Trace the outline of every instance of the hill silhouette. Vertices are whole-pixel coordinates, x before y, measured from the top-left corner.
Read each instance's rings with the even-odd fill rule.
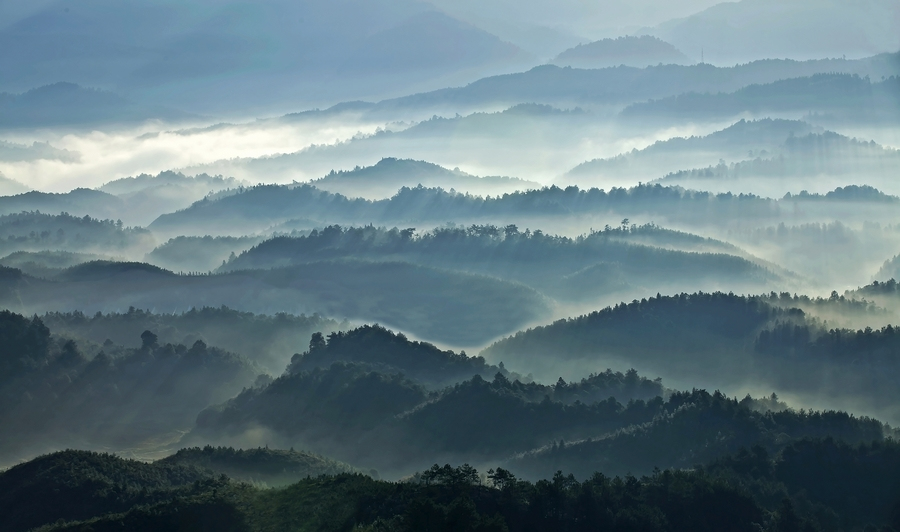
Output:
[[[694,62],[672,45],[652,36],[644,35],[640,36],[627,36],[614,39],[604,39],[577,46],[566,50],[559,54],[552,62],[558,66],[591,69],[612,67],[623,65],[641,68],[658,64],[690,64]]]

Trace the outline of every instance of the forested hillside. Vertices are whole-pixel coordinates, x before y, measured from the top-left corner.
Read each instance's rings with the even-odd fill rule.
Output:
[[[0,1],[0,506],[0,532],[900,532],[900,64],[900,0],[721,0],[601,2],[578,0],[88,0]]]
[[[776,278],[777,274],[733,246],[711,239],[650,225],[630,227],[626,222],[621,226],[592,232],[574,239],[545,234],[541,231],[521,230],[516,226],[473,225],[469,227],[448,226],[417,234],[414,229],[330,226],[301,237],[280,237],[263,242],[223,265],[220,271],[268,268],[350,258],[384,261],[397,260],[488,275],[524,283],[552,297],[562,300],[587,300],[647,283],[664,275],[668,287],[693,286],[705,282],[717,283],[734,282],[750,287]],[[598,279],[598,269],[606,279]]]
[[[770,304],[766,299],[719,293],[698,293],[673,296],[658,296],[622,304],[589,314],[521,332],[496,343],[481,353],[489,360],[501,359],[523,371],[545,374],[554,370],[551,361],[568,360],[576,367],[627,364],[676,382],[706,382],[739,386],[753,382],[779,392],[800,395],[813,402],[847,401],[870,413],[876,413],[893,421],[897,418],[891,381],[898,347],[895,328],[852,330],[827,327],[825,323],[797,308]]]
[[[86,357],[73,340],[53,336],[41,320],[3,311],[0,315],[0,332],[3,336],[0,373],[1,421],[7,429],[0,438],[3,461],[8,462],[60,444],[83,446],[142,446],[153,440],[173,437],[192,423],[197,412],[208,405],[224,400],[255,381],[261,370],[247,359],[197,341],[190,347],[180,344],[160,344],[154,332],[146,331],[140,335],[140,348],[124,348],[109,341],[104,343],[103,350],[90,358]]]

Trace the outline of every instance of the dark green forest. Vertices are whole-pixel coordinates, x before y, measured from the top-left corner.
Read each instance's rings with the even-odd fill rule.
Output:
[[[41,524],[41,531],[173,530],[177,531],[332,530],[411,531],[425,530],[528,531],[552,530],[741,531],[897,530],[900,525],[900,490],[895,482],[900,469],[900,450],[895,442],[871,442],[851,445],[830,439],[802,439],[774,454],[756,445],[687,470],[657,470],[644,476],[593,474],[581,479],[561,471],[537,482],[520,479],[513,470],[498,467],[480,471],[468,465],[434,465],[401,482],[380,481],[358,473],[312,476],[280,490],[261,489],[199,467],[159,462],[144,464],[102,454],[70,451],[44,456],[0,474],[0,522],[6,531],[19,532]],[[193,451],[228,460],[235,450],[209,448]],[[259,450],[261,456],[274,452]]]

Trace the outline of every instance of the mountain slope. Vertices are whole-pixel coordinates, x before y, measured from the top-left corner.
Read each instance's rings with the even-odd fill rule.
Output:
[[[900,114],[900,78],[892,77],[880,82],[872,82],[867,78],[844,74],[817,74],[809,77],[785,79],[771,83],[750,85],[731,93],[719,93],[715,94],[691,92],[654,101],[633,104],[622,110],[622,117],[628,119],[660,120],[667,122],[689,120],[698,122],[728,119],[743,114],[754,116],[782,116],[786,114],[796,116],[813,112],[829,114],[831,118],[848,122],[893,122]]]
[[[819,129],[805,122],[793,120],[763,119],[754,121],[741,120],[722,130],[700,137],[677,137],[655,143],[641,150],[635,150],[612,158],[591,160],[576,166],[565,175],[569,179],[592,177],[600,179],[622,175],[645,179],[652,176],[673,171],[674,167],[685,164],[696,166],[698,161],[707,161],[712,166],[722,159],[730,160],[747,158],[748,154],[772,153],[782,147],[790,136],[803,136]]]
[[[61,0],[50,2],[0,30],[0,48],[9,51],[0,58],[0,68],[6,75],[0,89],[19,91],[64,80],[88,86],[113,87],[130,98],[204,112],[258,107],[287,102],[309,104],[341,98],[386,97],[422,83],[444,87],[448,76],[458,81],[522,66],[528,54],[494,36],[440,12],[428,4],[414,0],[370,1],[360,0],[313,0],[301,3],[278,0],[251,2],[244,0],[171,2],[160,0],[124,4],[113,0],[91,0],[73,8]]]
[[[244,311],[268,314],[283,312],[312,314],[317,313],[360,321],[375,322],[402,329],[421,338],[457,346],[479,345],[548,315],[549,303],[544,296],[524,285],[486,276],[400,262],[368,262],[356,260],[325,261],[265,270],[249,270],[210,275],[178,275],[144,263],[90,262],[63,271],[51,282],[23,276],[16,270],[3,269],[8,274],[0,289],[0,302],[28,313],[78,309],[92,314],[97,311],[125,311],[130,307],[151,308],[159,312],[182,312],[186,307],[225,306]]]
[[[707,61],[727,65],[765,58],[813,59],[846,56],[857,58],[900,49],[900,37],[895,30],[900,24],[900,3],[896,0],[866,0],[850,4],[839,0],[794,0],[787,2],[775,0],[742,0],[735,2],[724,2],[686,18],[667,22],[649,31],[699,59],[702,51]]]
[[[56,126],[87,126],[112,122],[137,122],[155,119],[174,121],[192,118],[190,114],[159,106],[147,106],[135,103],[110,92],[85,88],[72,83],[60,82],[35,88],[21,94],[0,94],[0,128],[30,128]]]

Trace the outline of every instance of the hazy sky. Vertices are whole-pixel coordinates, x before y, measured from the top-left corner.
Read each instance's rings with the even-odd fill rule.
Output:
[[[586,34],[655,25],[672,18],[686,16],[718,3],[714,0],[633,0],[629,2],[613,0],[432,0],[431,3],[453,14],[461,15],[466,14],[498,22],[502,21],[525,26],[550,26],[576,33]],[[55,3],[64,3],[60,0],[0,0],[0,29]],[[83,0],[68,0],[74,7]]]
[[[504,22],[525,26],[549,26],[590,38],[612,36],[633,31],[646,26],[653,26],[674,18],[687,16],[719,3],[715,0],[633,0],[626,2],[613,0],[433,0],[432,3],[457,16],[473,15],[485,19],[483,25],[487,27],[491,23],[500,25]]]

